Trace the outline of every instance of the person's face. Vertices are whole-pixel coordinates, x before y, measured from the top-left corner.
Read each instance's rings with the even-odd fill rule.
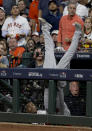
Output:
[[[92,26],[91,19],[85,19],[84,26],[86,29],[90,29]]]
[[[56,42],[57,42],[57,34],[53,34],[52,37],[53,41]]]
[[[41,33],[40,38],[40,43],[44,43],[44,37]]]
[[[68,13],[70,16],[74,16],[76,12],[76,5],[74,4],[70,4],[68,7]]]
[[[33,51],[34,49],[34,41],[33,40],[29,40],[27,43],[27,48],[29,52]]]
[[[3,55],[5,50],[4,46],[1,44],[0,45],[0,55]]]
[[[17,16],[18,16],[20,12],[18,6],[13,6],[11,12],[12,15]]]
[[[40,60],[39,61],[43,60],[43,51],[42,53],[41,48],[37,48],[39,49],[36,49],[35,53],[39,54],[36,56],[36,60]]]
[[[79,94],[79,86],[77,82],[71,82],[70,85],[69,89],[70,89],[71,94],[74,96],[78,96]]]
[[[92,19],[92,10],[89,14],[89,18],[90,16]]]
[[[53,2],[51,2],[49,6],[49,10],[51,10],[52,11],[57,9],[58,8],[56,4]]]
[[[0,45],[4,46],[3,47],[2,55],[6,55],[7,53],[6,41],[2,40],[0,41]]]
[[[32,38],[35,42],[35,43],[39,42],[39,36],[37,35],[33,35]]]
[[[10,38],[9,43],[9,47],[11,50],[16,48],[17,44],[17,42],[15,38]]]
[[[32,19],[30,19],[29,22],[30,28],[32,25]]]
[[[18,1],[18,6],[20,11],[24,10],[26,7],[24,1],[20,1],[19,3]]]
[[[5,12],[0,9],[0,18],[1,20],[5,18]]]
[[[0,46],[1,44],[5,47],[3,48],[6,48],[6,41],[2,40],[0,42]]]

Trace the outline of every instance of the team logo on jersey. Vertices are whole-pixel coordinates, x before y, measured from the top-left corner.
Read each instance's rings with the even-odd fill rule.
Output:
[[[8,24],[8,28],[15,27],[21,28],[22,25],[18,23],[14,22],[15,23],[10,23]]]

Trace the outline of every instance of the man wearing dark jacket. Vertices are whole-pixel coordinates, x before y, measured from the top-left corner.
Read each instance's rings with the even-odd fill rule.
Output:
[[[80,94],[79,90],[80,86],[79,88],[79,82],[75,81],[73,81],[69,83],[69,89],[70,91],[68,95],[66,96],[65,97],[65,101],[71,113],[71,115],[76,116],[84,116],[86,112],[86,102],[84,97]]]
[[[52,1],[49,1],[48,6],[48,14],[45,19],[46,19],[46,21],[52,25],[51,31],[56,30],[60,29],[59,28],[59,22],[62,15],[60,12],[58,3],[54,0],[50,0]]]

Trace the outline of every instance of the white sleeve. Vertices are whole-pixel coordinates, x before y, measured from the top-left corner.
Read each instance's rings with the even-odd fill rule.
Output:
[[[2,36],[5,37],[6,37],[6,36],[8,33],[8,31],[3,30],[2,32]]]

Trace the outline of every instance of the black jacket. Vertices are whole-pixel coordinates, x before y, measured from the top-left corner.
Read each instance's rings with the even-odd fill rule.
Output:
[[[65,96],[65,101],[71,113],[71,115],[76,116],[84,116],[86,113],[86,101],[84,97],[80,95],[78,96],[73,96],[71,93],[67,96]]]

